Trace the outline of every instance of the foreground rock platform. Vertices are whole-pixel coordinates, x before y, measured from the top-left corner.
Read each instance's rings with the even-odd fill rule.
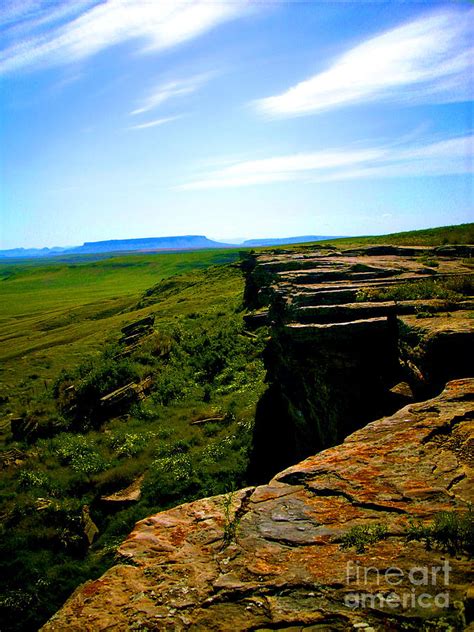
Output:
[[[409,542],[404,533],[411,518],[429,523],[439,511],[464,511],[473,498],[472,473],[474,450],[474,378],[451,381],[440,395],[422,403],[412,404],[353,433],[341,445],[328,449],[276,475],[267,485],[241,490],[230,497],[217,496],[182,505],[140,521],[119,549],[120,561],[99,579],[82,585],[42,630],[47,631],[152,630],[367,630],[467,630],[472,610],[469,588],[473,578],[472,562],[463,555],[452,556],[438,548],[428,551],[422,542]],[[388,537],[368,545],[363,553],[341,548],[341,539],[356,525],[385,525]],[[384,573],[391,567],[397,568],[396,585],[390,584]],[[424,570],[429,573],[429,585],[422,584]],[[393,606],[395,598],[405,599],[405,605]],[[226,503],[231,500],[231,515],[226,518]]]

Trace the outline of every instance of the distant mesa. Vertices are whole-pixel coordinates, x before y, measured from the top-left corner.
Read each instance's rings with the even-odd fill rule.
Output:
[[[196,235],[187,235],[183,236],[177,236],[135,239],[112,240],[93,242],[86,242],[81,246],[74,248],[64,251],[71,254],[87,254],[111,252],[142,251],[165,250],[181,250],[229,247],[229,244],[221,243],[211,240],[204,236]]]

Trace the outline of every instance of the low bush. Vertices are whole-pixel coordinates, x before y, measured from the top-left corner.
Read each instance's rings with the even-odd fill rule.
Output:
[[[425,524],[420,521],[411,520],[406,528],[406,536],[408,540],[414,540],[424,542],[427,549],[429,550],[437,546],[453,555],[456,554],[465,553],[471,556],[474,552],[474,513],[471,507],[466,511],[462,512],[446,511],[438,513],[431,524]]]
[[[144,450],[153,435],[152,433],[131,433],[127,432],[113,438],[110,445],[118,457],[130,457],[135,456]]]
[[[385,524],[375,523],[373,524],[353,526],[341,539],[341,549],[355,548],[356,553],[361,553],[365,552],[367,546],[377,542],[388,537],[388,530]]]
[[[79,435],[66,433],[57,437],[54,441],[54,449],[61,462],[68,465],[73,471],[87,475],[97,473],[107,468],[108,464],[98,451],[90,438],[80,434]]]
[[[146,499],[155,503],[168,504],[174,500],[184,500],[196,486],[196,480],[193,465],[190,458],[187,454],[179,453],[167,455],[154,460],[151,464],[142,489],[142,493]]]
[[[430,268],[434,268],[439,267],[439,261],[435,258],[427,256],[423,256],[419,258],[419,262],[423,264],[425,266]]]
[[[127,358],[114,359],[113,354],[114,349],[109,349],[101,358],[94,362],[88,362],[81,366],[74,372],[63,372],[55,383],[53,391],[60,412],[66,417],[74,420],[76,429],[84,431],[97,426],[104,420],[104,411],[99,400],[109,393],[129,383],[139,381],[142,376],[136,365]]]
[[[474,279],[468,275],[455,275],[455,276],[438,279],[423,279],[416,281],[379,289],[375,288],[359,290],[356,299],[359,302],[374,301],[392,301],[443,299],[447,301],[456,302],[462,300],[464,296],[471,296],[474,292]]]

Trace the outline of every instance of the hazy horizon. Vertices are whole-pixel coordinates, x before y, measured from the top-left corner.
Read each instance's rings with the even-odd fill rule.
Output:
[[[312,235],[371,235],[466,223],[474,220],[472,108],[474,11],[470,2],[312,3],[277,0],[271,2],[187,0],[157,3],[126,0],[85,0],[49,3],[42,0],[5,0],[0,11],[2,50],[0,57],[1,103],[0,249],[63,247],[101,240],[202,234],[221,242]]]
[[[197,235],[159,235],[143,236],[131,238],[113,238],[93,241],[87,240],[86,242],[62,245],[60,244],[46,245],[35,247],[24,246],[20,245],[5,249],[0,248],[0,252],[10,250],[52,250],[56,248],[62,251],[79,247],[88,244],[123,241],[142,241],[163,239],[173,239],[203,237],[212,242],[221,243],[224,245],[241,245],[247,241],[280,240],[299,239],[297,238],[306,239],[310,237],[329,237],[333,238],[340,237],[350,237],[350,235],[329,235],[325,236],[315,235],[287,235],[277,236],[273,235],[265,236],[256,235],[252,236],[236,238],[217,238],[201,234]]]

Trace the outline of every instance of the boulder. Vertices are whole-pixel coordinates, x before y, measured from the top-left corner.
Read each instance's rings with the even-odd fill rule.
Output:
[[[111,494],[101,496],[101,501],[110,506],[121,506],[124,504],[134,503],[141,499],[141,487],[144,479],[144,475],[141,475],[128,486]]]

